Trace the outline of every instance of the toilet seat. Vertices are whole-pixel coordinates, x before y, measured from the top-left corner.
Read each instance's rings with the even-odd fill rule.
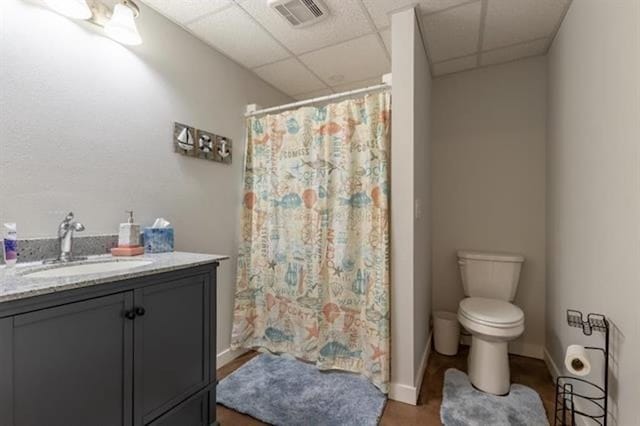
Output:
[[[505,301],[494,299],[474,297],[470,297],[462,300],[459,305],[459,315],[471,322],[480,325],[497,328],[510,328],[522,326],[524,323],[524,312],[517,306]]]

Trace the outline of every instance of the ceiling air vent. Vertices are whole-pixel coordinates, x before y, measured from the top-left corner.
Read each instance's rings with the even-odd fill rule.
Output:
[[[298,28],[308,26],[320,21],[328,16],[328,10],[324,4],[319,0],[269,0],[268,4],[273,9],[293,27]]]

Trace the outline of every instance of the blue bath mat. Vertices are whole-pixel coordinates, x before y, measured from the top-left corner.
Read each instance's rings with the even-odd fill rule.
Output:
[[[526,386],[513,383],[507,396],[497,396],[479,391],[472,386],[467,375],[457,369],[448,369],[445,374],[441,412],[441,420],[445,426],[483,426],[487,425],[500,426],[549,426],[542,401],[536,391]]]
[[[268,354],[262,354],[252,359],[217,384],[217,402],[229,408],[248,415],[267,423],[279,426],[337,426],[359,426],[378,425],[387,397],[367,379],[356,374],[337,371],[320,371],[317,367],[290,358]]]

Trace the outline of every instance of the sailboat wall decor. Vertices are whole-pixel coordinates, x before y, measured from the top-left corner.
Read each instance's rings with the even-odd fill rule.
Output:
[[[203,130],[197,129],[182,123],[174,122],[173,141],[174,151],[185,156],[194,157],[227,164],[231,164],[232,160],[232,143],[231,139]]]

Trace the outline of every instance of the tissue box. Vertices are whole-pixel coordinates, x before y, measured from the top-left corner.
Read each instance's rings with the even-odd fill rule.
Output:
[[[143,237],[144,249],[146,253],[157,253],[172,252],[174,249],[174,228],[155,228],[145,227],[143,233]]]

